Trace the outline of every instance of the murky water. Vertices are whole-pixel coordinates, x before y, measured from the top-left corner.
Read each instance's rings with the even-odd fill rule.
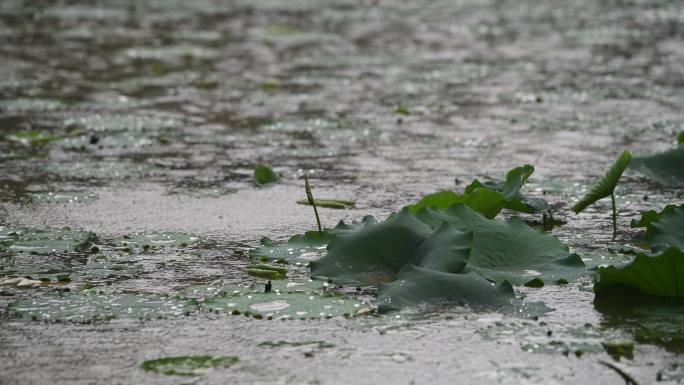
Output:
[[[153,1],[43,2],[6,0],[0,7],[0,226],[42,230],[69,227],[55,252],[32,254],[18,250],[1,253],[0,278],[31,275],[24,288],[0,285],[0,383],[201,383],[282,384],[389,383],[592,383],[619,384],[625,381],[598,361],[612,361],[601,342],[632,338],[631,329],[614,325],[593,307],[590,276],[572,285],[518,290],[556,310],[536,319],[474,313],[460,308],[429,315],[397,314],[314,320],[267,321],[220,313],[187,311],[196,307],[174,296],[202,283],[249,284],[247,251],[264,236],[279,240],[316,227],[311,208],[295,202],[304,197],[302,174],[308,173],[318,197],[356,200],[356,210],[320,209],[325,225],[370,214],[382,217],[427,193],[446,188],[463,188],[473,177],[500,177],[507,169],[529,162],[537,167],[526,191],[547,198],[565,224],[553,232],[590,266],[628,258],[614,251],[632,239],[629,222],[639,211],[681,201],[681,192],[663,189],[635,174],[626,174],[618,190],[619,240],[611,242],[609,203],[603,202],[576,216],[568,208],[625,147],[642,154],[669,149],[674,134],[684,129],[684,4],[679,1],[371,1]],[[664,344],[636,344],[633,357],[616,363],[643,384],[684,378],[681,355]],[[239,357],[239,363],[187,378],[145,372],[139,364],[158,357],[205,355]],[[117,315],[110,320],[86,316],[88,323],[42,322],[41,304],[91,286],[108,288],[81,301],[88,314]],[[257,187],[251,179],[254,165],[271,164],[283,177],[273,187]],[[69,248],[77,230],[96,232],[98,250]],[[16,317],[17,300],[34,316]],[[306,278],[306,268],[294,269],[295,278]],[[282,302],[270,301],[261,305],[282,308]],[[139,303],[161,303],[149,310]]]

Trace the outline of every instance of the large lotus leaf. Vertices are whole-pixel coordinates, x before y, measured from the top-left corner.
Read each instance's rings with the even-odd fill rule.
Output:
[[[462,232],[455,229],[449,223],[445,222],[426,239],[422,241],[414,253],[412,263],[421,267],[438,271],[450,273],[459,273],[465,268],[470,256],[473,240],[473,232]]]
[[[632,220],[632,228],[643,227],[647,228],[647,238],[652,248],[655,250],[663,249],[672,246],[684,251],[684,205],[668,205],[661,212],[649,211],[643,212],[640,221]]]
[[[597,274],[594,289],[598,296],[607,288],[619,285],[633,288],[650,295],[666,297],[684,298],[684,253],[679,249],[672,247],[659,256],[649,256],[639,252],[633,262],[619,268],[614,266],[600,267]]]
[[[488,219],[461,204],[457,204],[447,209],[438,209],[426,208],[420,211],[417,216],[420,220],[435,228],[446,222],[461,231],[473,233],[473,248],[466,269],[498,282],[506,280],[514,284],[524,284],[536,277],[548,282],[555,282],[561,279],[570,280],[585,272],[585,265],[576,254],[570,254],[567,248],[555,237],[531,228],[518,218],[512,218],[505,222]]]
[[[407,208],[380,224],[369,225],[353,233],[336,237],[329,243],[327,255],[319,260],[310,263],[311,271],[313,276],[319,276],[332,277],[347,281],[358,281],[372,283],[393,280],[401,268],[412,261],[419,244],[432,233],[431,228],[414,217]]]
[[[189,314],[197,309],[197,301],[171,296],[140,293],[127,293],[116,291],[106,288],[95,288],[77,292],[54,292],[39,296],[20,299],[8,305],[8,313],[18,316],[28,316],[35,320],[79,322],[88,322],[118,318],[138,318],[145,319],[164,318]]]
[[[576,213],[583,211],[587,207],[595,202],[612,194],[618,183],[622,174],[629,164],[632,158],[630,151],[624,151],[621,155],[612,165],[603,177],[593,185],[587,194],[578,202],[573,206],[572,210]]]
[[[390,283],[380,285],[377,299],[380,312],[384,312],[422,304],[456,303],[467,304],[477,310],[501,310],[511,305],[511,300],[515,299],[514,293],[511,286],[505,282],[498,288],[493,284],[475,273],[463,274],[452,274],[419,267],[412,264],[408,264],[400,270],[396,280]]]
[[[355,229],[376,223],[372,216],[367,216],[359,223],[347,224],[341,220],[336,227],[331,229],[326,229],[321,233],[314,231],[309,231],[302,235],[298,235],[292,236],[286,243],[277,243],[265,237],[261,241],[261,246],[249,252],[250,258],[254,261],[283,260],[292,261],[307,262],[320,257],[325,251],[328,244],[332,239],[336,235],[348,233]]]
[[[4,226],[0,226],[0,250],[5,250],[13,252],[18,252],[42,254],[77,251],[87,248],[91,243],[97,241],[95,233],[78,230],[73,230],[69,228],[41,230]]]
[[[684,144],[680,144],[677,148],[662,153],[649,156],[638,156],[633,158],[630,167],[635,170],[643,174],[647,177],[656,181],[665,186],[678,187],[684,186]]]
[[[202,302],[202,307],[214,311],[224,312],[236,315],[241,314],[258,318],[289,319],[312,318],[326,318],[340,316],[352,316],[369,311],[368,306],[362,302],[327,290],[327,284],[322,285],[317,282],[302,283],[296,282],[273,282],[272,291],[265,293],[262,286],[251,288],[240,287],[224,288],[219,291],[213,291],[214,296],[206,299]]]

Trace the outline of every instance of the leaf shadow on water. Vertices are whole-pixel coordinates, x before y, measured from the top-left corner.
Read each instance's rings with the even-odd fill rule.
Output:
[[[684,354],[684,300],[682,299],[650,296],[630,287],[622,286],[613,286],[602,291],[595,297],[594,304],[595,309],[603,316],[602,327],[620,329],[634,336],[635,341],[639,343],[656,345],[676,354]]]

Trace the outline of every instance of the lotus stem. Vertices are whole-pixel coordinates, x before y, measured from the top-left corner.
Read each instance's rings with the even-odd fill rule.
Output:
[[[611,193],[612,207],[612,214],[613,234],[613,240],[615,240],[616,239],[617,231],[616,217],[617,217],[616,205],[615,200],[614,193]]]
[[[316,204],[308,181],[308,177],[306,173],[304,175],[305,186],[305,190],[309,204],[313,206],[313,208],[315,215],[319,234],[323,233],[322,232],[322,228]]]

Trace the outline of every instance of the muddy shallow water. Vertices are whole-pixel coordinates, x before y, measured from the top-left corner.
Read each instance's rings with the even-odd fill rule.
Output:
[[[264,235],[278,241],[316,227],[311,208],[295,203],[304,197],[302,174],[309,174],[316,196],[357,200],[355,210],[320,209],[322,221],[328,226],[370,215],[382,217],[428,193],[447,188],[462,189],[472,178],[500,177],[510,168],[530,162],[537,168],[525,191],[547,198],[565,224],[552,231],[590,266],[630,258],[614,252],[634,237],[628,223],[642,210],[682,202],[682,194],[628,172],[617,191],[619,239],[611,241],[610,202],[603,201],[577,216],[569,208],[625,147],[644,155],[670,148],[674,134],[684,129],[684,4],[678,1],[385,1],[148,1],[77,2],[2,1],[0,14],[0,225],[41,229],[69,227],[95,232],[103,245],[138,232],[172,232],[199,236],[199,244],[126,253],[103,247],[102,259],[77,253],[51,255],[1,254],[0,278],[44,262],[89,266],[64,287],[75,290],[93,282],[124,291],[157,295],[176,294],[193,285],[209,283],[246,284],[259,281],[246,275],[247,253]],[[452,308],[429,314],[403,313],[317,320],[270,321],[202,312],[144,321],[126,317],[90,323],[46,323],[16,316],[8,308],[15,300],[49,298],[55,287],[15,289],[0,285],[0,383],[41,384],[139,383],[256,384],[590,383],[621,384],[625,380],[598,361],[613,362],[642,384],[683,380],[682,355],[664,345],[636,344],[633,358],[614,361],[600,345],[606,340],[631,338],[630,329],[611,323],[593,307],[590,275],[571,285],[517,291],[555,310],[535,319]],[[206,355],[239,357],[237,364],[192,377],[167,376],[142,370],[141,362],[161,357]],[[257,188],[251,175],[254,165],[269,164],[282,176],[278,185]]]

